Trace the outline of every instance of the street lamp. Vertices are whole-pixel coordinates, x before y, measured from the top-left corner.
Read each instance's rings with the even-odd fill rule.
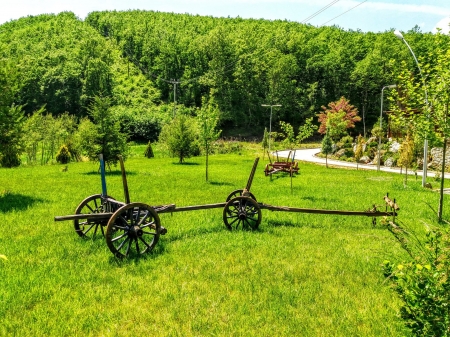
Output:
[[[381,170],[380,169],[380,160],[381,160],[380,156],[381,142],[382,124],[382,120],[383,104],[383,95],[384,89],[389,88],[389,89],[396,88],[396,87],[395,83],[394,85],[390,85],[386,86],[383,87],[381,93],[381,102],[380,121],[380,131],[378,149],[378,156],[377,171]]]
[[[266,107],[270,107],[270,116],[269,133],[269,143],[268,148],[269,146],[269,153],[270,151],[270,146],[271,134],[271,130],[272,114],[272,108],[275,107],[280,107],[283,105],[269,105],[263,104],[260,106]]]
[[[420,67],[417,59],[413,51],[407,42],[404,38],[401,32],[395,29],[394,33],[396,37],[400,39],[406,44],[412,55],[415,61],[422,79],[425,93],[425,101],[426,107],[428,108],[428,103],[426,84]],[[428,145],[427,134],[424,141],[424,150],[423,167],[422,186],[424,187],[426,183],[427,171],[427,159]],[[429,114],[427,116],[428,119],[430,117]],[[427,108],[427,114],[428,113],[428,109]]]

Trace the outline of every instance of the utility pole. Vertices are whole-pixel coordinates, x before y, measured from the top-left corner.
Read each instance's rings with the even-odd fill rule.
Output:
[[[272,115],[272,108],[275,107],[280,107],[283,105],[271,105],[263,104],[260,106],[266,107],[270,107],[270,116],[269,133],[269,144],[268,146],[269,150],[269,154],[270,152],[271,136],[271,131]]]
[[[176,90],[177,84],[179,84],[182,82],[175,80],[177,79],[172,79],[174,80],[168,81],[168,82],[174,85],[174,103],[173,114],[173,118],[175,118],[176,114]]]

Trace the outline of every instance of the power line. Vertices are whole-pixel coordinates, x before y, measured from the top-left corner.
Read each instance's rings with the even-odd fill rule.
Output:
[[[330,7],[338,2],[340,0],[335,0],[333,1],[318,11],[314,13],[302,21],[301,23],[305,23],[311,19],[318,15]]]
[[[322,24],[320,27],[323,26],[328,23],[345,14],[359,6],[368,1],[369,0],[365,0],[359,3],[355,6],[346,11],[335,17]]]

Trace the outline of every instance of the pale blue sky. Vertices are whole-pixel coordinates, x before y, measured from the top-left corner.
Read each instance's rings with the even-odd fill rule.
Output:
[[[279,19],[307,23],[317,26],[334,24],[346,29],[360,29],[364,31],[382,32],[394,28],[405,32],[418,24],[423,32],[432,32],[439,23],[447,32],[450,15],[450,0],[444,0],[230,0],[226,1],[212,0],[99,0],[0,0],[1,5],[0,16],[0,24],[20,17],[45,13],[58,13],[62,11],[72,11],[83,20],[89,12],[100,10],[116,10],[139,9],[169,12],[208,15],[218,17],[262,18],[272,20]],[[325,7],[329,7],[319,14],[311,18],[316,13]]]

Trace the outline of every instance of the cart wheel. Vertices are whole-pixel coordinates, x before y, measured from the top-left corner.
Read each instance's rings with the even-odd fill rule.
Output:
[[[129,255],[131,251],[135,251],[138,255],[146,253],[152,250],[156,245],[159,239],[161,232],[160,220],[158,215],[154,209],[150,206],[142,203],[130,203],[118,209],[109,220],[106,229],[106,242],[109,248],[114,255],[121,258]]]
[[[249,197],[238,196],[228,201],[224,208],[223,215],[223,220],[226,226],[229,230],[238,229],[241,224],[243,229],[249,229],[256,230],[261,222],[261,210],[257,202],[253,199]]]
[[[227,198],[226,201],[227,202],[236,197],[241,197],[244,190],[242,189],[238,189],[240,190],[236,190],[230,193]],[[250,198],[251,198],[256,201],[256,197],[250,192],[249,193]]]
[[[92,195],[83,200],[76,209],[74,214],[89,214],[104,213],[109,211],[108,206],[108,202],[102,199],[102,194],[95,194],[97,195]],[[103,235],[104,235],[103,227],[106,226],[108,219],[95,221],[86,219],[75,219],[74,222],[74,227],[76,232],[80,237],[89,238],[94,238],[97,233],[99,226]],[[111,197],[107,196],[108,198],[112,199]]]

